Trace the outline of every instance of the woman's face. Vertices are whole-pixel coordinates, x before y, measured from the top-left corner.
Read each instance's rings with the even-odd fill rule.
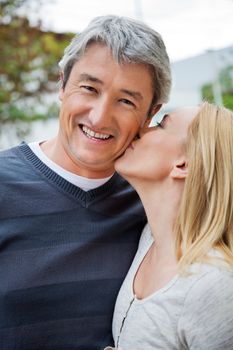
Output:
[[[127,149],[122,157],[117,160],[115,164],[116,171],[129,180],[134,179],[139,179],[149,181],[162,181],[169,176],[175,164],[180,160],[184,159],[184,143],[186,138],[189,125],[200,109],[197,107],[183,107],[165,115],[157,126],[148,127],[148,125],[144,126],[141,130],[139,139],[133,141]]]

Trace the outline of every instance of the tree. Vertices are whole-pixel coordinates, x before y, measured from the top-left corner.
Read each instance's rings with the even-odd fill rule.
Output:
[[[223,103],[225,107],[230,109],[233,110],[233,65],[230,65],[221,70],[220,74],[219,75],[219,80],[221,88],[222,97]],[[203,99],[209,101],[209,102],[214,103],[213,84],[209,83],[202,86],[202,95]]]
[[[0,31],[1,53],[0,78],[1,89],[0,94],[0,132],[6,131],[8,127],[16,126],[16,134],[20,134],[25,131],[26,121],[28,126],[28,122],[39,119],[45,119],[58,116],[58,108],[57,103],[53,101],[52,95],[58,88],[58,79],[59,73],[58,66],[58,62],[62,55],[65,48],[73,35],[69,33],[64,34],[42,31],[40,22],[35,27],[31,27],[28,17],[19,15],[19,10],[29,2],[28,0],[1,0],[0,17]],[[41,1],[36,3],[41,5]]]

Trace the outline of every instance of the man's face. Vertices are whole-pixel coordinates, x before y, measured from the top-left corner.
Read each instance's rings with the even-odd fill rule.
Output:
[[[60,152],[61,165],[65,164],[67,169],[80,175],[92,178],[99,178],[111,175],[114,170],[114,160],[122,154],[145,121],[153,98],[152,79],[149,70],[145,65],[129,63],[118,65],[113,59],[110,50],[104,45],[94,43],[87,49],[84,56],[74,65],[65,88],[61,90],[60,95],[61,102],[60,125],[58,140]]]

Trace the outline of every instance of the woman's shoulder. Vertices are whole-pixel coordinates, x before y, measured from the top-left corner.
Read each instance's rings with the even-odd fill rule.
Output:
[[[179,339],[182,344],[188,344],[190,349],[206,349],[206,344],[209,344],[209,349],[224,349],[228,350],[233,348],[233,273],[232,269],[226,269],[215,266],[205,267],[204,271],[198,275],[189,276],[190,281],[192,279],[184,299],[183,307],[179,318],[178,327]],[[217,333],[219,337],[215,337]]]
[[[189,285],[186,291],[185,301],[184,302],[186,307],[191,308],[193,305],[194,309],[199,305],[199,307],[203,306],[205,309],[209,307],[213,307],[217,301],[221,301],[230,303],[233,308],[233,268],[229,268],[206,264],[199,264],[194,268],[192,270],[192,274],[186,278],[188,278]]]

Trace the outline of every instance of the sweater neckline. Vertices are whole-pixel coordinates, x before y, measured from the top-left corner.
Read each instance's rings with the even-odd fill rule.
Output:
[[[112,189],[120,175],[116,173],[110,178],[110,180],[105,183],[101,186],[91,190],[85,191],[73,184],[68,181],[59,175],[51,169],[44,163],[40,160],[26,143],[22,142],[19,146],[19,149],[26,159],[26,160],[30,162],[33,167],[45,177],[46,177],[49,182],[51,182],[62,190],[62,191],[76,199],[80,200],[85,203],[90,202],[94,200],[98,197],[102,197],[107,196]]]

